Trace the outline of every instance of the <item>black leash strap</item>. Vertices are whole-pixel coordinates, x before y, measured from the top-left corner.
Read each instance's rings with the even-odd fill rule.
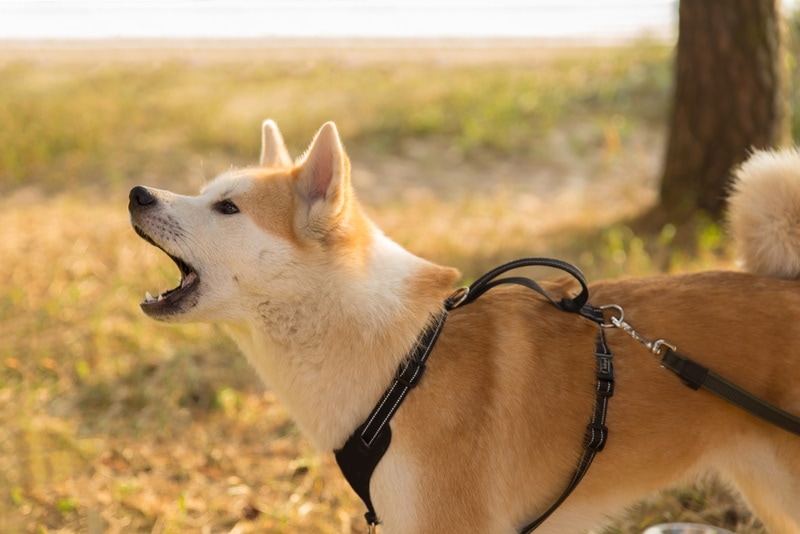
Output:
[[[695,390],[702,388],[711,392],[749,413],[796,435],[800,435],[800,417],[785,411],[778,407],[758,397],[691,359],[668,347],[661,360],[663,366],[673,372],[689,387]]]

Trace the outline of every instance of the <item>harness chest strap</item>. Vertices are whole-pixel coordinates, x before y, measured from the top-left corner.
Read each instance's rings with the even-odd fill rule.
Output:
[[[368,510],[365,516],[369,525],[377,525],[379,521],[371,500],[369,485],[374,470],[391,443],[391,427],[387,425],[410,390],[418,384],[425,370],[425,363],[442,330],[448,313],[443,310],[417,341],[416,345],[405,364],[401,365],[393,381],[364,423],[355,430],[343,447],[335,452],[336,461],[348,482],[365,504]]]

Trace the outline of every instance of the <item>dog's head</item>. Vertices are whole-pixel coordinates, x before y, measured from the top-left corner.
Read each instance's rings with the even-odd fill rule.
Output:
[[[153,297],[148,293],[141,307],[148,316],[165,321],[204,321],[237,322],[252,320],[253,312],[280,300],[282,295],[291,295],[295,298],[308,298],[318,286],[335,284],[334,273],[363,263],[375,229],[359,210],[351,189],[349,163],[334,123],[322,125],[304,156],[293,165],[275,123],[267,120],[263,126],[261,166],[230,171],[218,177],[194,197],[138,186],[130,191],[129,208],[132,225],[140,236],[166,253],[177,265],[181,274],[179,286]]]

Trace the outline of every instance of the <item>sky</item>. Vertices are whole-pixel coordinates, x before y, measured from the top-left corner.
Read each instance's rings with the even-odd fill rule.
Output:
[[[647,35],[664,38],[675,37],[677,24],[677,0],[302,0],[0,0],[0,39],[175,38],[196,38],[343,37],[431,38],[452,37],[481,38],[634,38]]]

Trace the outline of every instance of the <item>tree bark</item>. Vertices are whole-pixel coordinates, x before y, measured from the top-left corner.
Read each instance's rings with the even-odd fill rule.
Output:
[[[679,0],[679,35],[677,47],[675,89],[669,136],[661,184],[659,210],[668,220],[681,221],[699,209],[719,219],[723,208],[731,169],[745,159],[751,149],[774,146],[783,136],[783,105],[781,75],[782,70],[780,0]]]

